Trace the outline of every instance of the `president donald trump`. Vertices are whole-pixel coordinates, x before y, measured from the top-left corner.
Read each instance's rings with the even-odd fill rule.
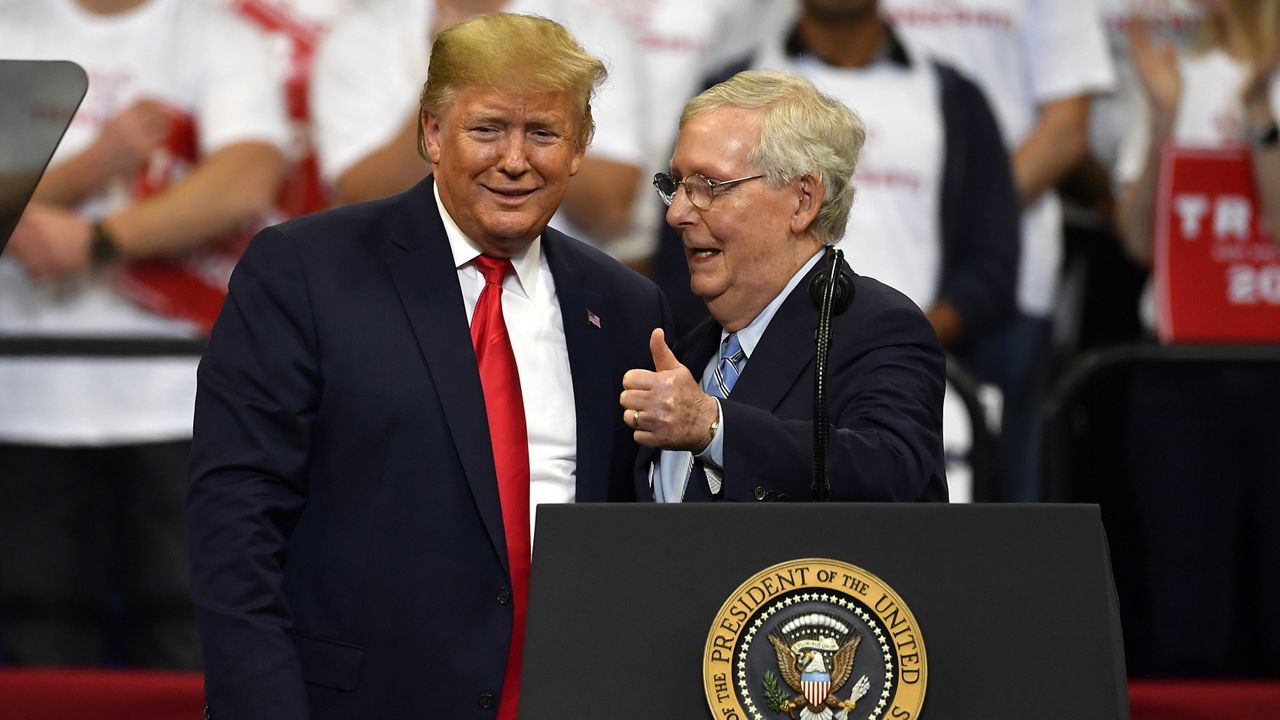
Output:
[[[242,259],[200,369],[188,508],[193,591],[204,644],[208,714],[216,718],[514,718],[517,709],[534,506],[542,502],[635,500],[630,474],[637,448],[613,405],[625,369],[649,364],[648,329],[668,324],[665,304],[656,287],[597,252],[546,226],[580,165],[592,133],[590,98],[606,72],[560,25],[540,18],[497,13],[451,27],[436,38],[421,99],[420,149],[433,174],[403,195],[297,219],[261,232]]]

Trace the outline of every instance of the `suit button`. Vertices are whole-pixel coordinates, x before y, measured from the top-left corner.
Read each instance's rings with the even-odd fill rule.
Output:
[[[756,501],[762,501],[766,498],[767,494],[765,489],[761,486],[757,486],[754,490],[753,495]]]
[[[507,588],[503,587],[498,590],[497,599],[500,605],[508,605],[512,599],[511,591]]]
[[[481,692],[478,697],[478,705],[483,709],[491,709],[495,707],[496,703],[496,698],[494,694],[486,692]]]

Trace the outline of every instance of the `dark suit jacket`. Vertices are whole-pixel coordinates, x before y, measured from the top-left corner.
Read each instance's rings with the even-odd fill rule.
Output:
[[[849,273],[853,276],[855,293],[852,307],[832,320],[832,338],[828,358],[829,476],[835,501],[947,501],[947,491],[941,435],[942,402],[945,382],[945,359],[934,331],[918,307],[899,292],[871,278]],[[721,402],[724,421],[724,481],[721,494],[712,498],[699,477],[691,478],[685,500],[811,500],[816,312],[808,296],[809,282],[826,263],[820,261],[784,302],[770,322],[727,400]],[[722,329],[711,317],[679,341],[673,351],[697,378],[719,346]],[[657,454],[646,449],[638,460],[636,477],[638,496],[652,498],[649,469]]]
[[[215,718],[492,718],[504,670],[512,620],[505,540],[481,388],[453,259],[428,179],[403,195],[293,220],[259,233],[235,271],[227,300],[200,367],[188,510],[193,592],[204,643],[207,698]],[[577,501],[634,501],[633,472],[636,448],[617,404],[624,371],[653,365],[647,342],[651,328],[668,325],[666,306],[655,286],[596,251],[548,228],[542,239],[563,315],[577,414]]]

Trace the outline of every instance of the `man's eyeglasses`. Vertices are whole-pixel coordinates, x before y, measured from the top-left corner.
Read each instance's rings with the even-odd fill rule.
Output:
[[[747,181],[764,177],[763,174],[722,181],[710,180],[700,174],[693,174],[680,181],[668,173],[657,173],[653,179],[653,184],[665,204],[670,206],[679,187],[684,186],[687,197],[693,206],[700,210],[708,210],[719,190]]]

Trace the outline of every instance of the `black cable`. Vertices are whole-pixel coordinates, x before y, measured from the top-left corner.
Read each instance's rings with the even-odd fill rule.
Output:
[[[827,472],[829,433],[827,417],[827,367],[831,333],[831,321],[838,284],[839,270],[843,254],[840,249],[832,248],[827,253],[828,265],[823,274],[827,281],[820,286],[819,318],[815,336],[816,349],[814,387],[814,450],[811,492],[815,502],[825,502],[830,500],[830,484]]]

